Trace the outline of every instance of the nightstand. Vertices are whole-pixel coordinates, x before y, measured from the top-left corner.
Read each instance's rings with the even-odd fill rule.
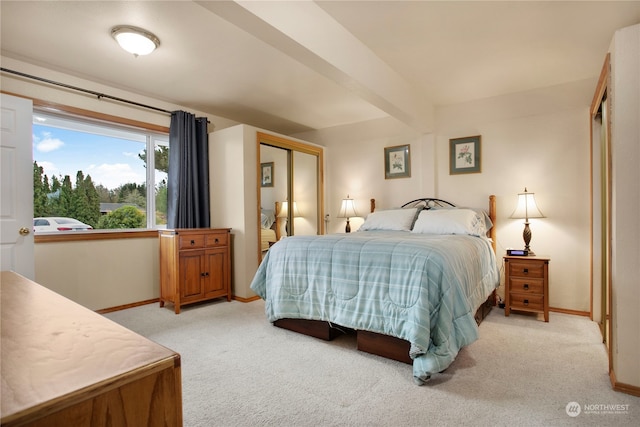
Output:
[[[505,316],[509,316],[511,310],[532,312],[544,314],[544,322],[549,322],[548,266],[550,258],[546,257],[532,256],[504,256],[505,270]]]

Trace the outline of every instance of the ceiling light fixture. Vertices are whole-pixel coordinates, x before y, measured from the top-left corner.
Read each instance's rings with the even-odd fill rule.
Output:
[[[136,57],[149,54],[155,50],[160,44],[160,40],[153,34],[143,29],[136,27],[123,25],[112,28],[111,33],[112,36],[124,50],[132,54]]]

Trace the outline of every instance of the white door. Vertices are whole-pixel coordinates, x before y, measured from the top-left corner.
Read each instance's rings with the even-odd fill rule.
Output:
[[[0,153],[0,270],[12,270],[30,279],[35,280],[33,224],[33,171],[32,148],[32,101],[7,95],[1,94],[0,104],[1,118]]]

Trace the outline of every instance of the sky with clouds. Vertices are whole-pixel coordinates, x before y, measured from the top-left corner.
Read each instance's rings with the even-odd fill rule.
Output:
[[[137,156],[146,148],[143,143],[105,136],[40,125],[33,123],[33,159],[41,166],[48,177],[69,175],[74,186],[77,172],[81,170],[85,176],[90,175],[95,186],[100,184],[111,190],[127,183],[143,184],[146,180],[146,171],[143,161]]]

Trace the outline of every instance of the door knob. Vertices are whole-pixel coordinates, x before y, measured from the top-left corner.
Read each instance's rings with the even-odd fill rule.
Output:
[[[30,232],[29,228],[25,227],[21,227],[19,230],[19,234],[23,236],[25,236],[29,234]]]

